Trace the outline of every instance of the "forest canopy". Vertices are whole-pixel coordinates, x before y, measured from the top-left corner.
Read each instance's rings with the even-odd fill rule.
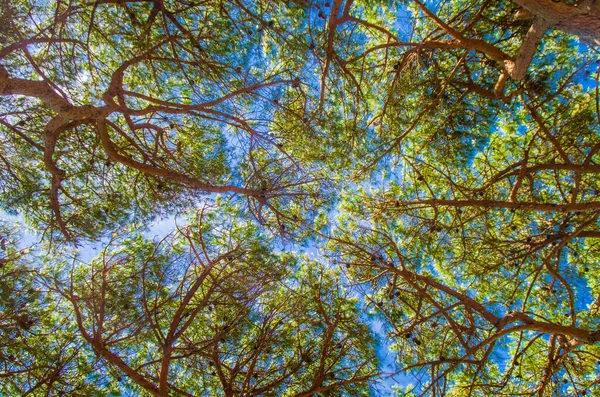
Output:
[[[6,396],[475,396],[600,396],[600,223],[600,3],[593,0],[390,0],[216,0],[202,1],[172,0],[17,0],[0,2],[0,395]]]

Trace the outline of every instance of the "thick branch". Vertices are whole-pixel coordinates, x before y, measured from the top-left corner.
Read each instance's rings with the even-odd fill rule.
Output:
[[[514,80],[522,80],[525,76],[528,68],[537,50],[537,46],[551,25],[550,21],[540,18],[536,18],[529,29],[523,42],[520,47],[515,60],[513,61],[509,60],[505,61],[505,67],[510,77]]]
[[[478,207],[516,209],[530,210],[544,212],[580,212],[596,210],[600,209],[600,202],[596,201],[581,203],[564,203],[560,204],[548,203],[524,202],[512,202],[488,200],[461,200],[439,199],[425,199],[421,200],[405,201],[401,203],[404,206],[414,206],[418,205],[427,206],[473,207]]]
[[[10,78],[8,73],[4,67],[0,65],[0,96],[21,95],[39,99],[50,109],[66,119],[75,120],[89,119],[100,117],[106,117],[110,112],[107,107],[95,107],[90,105],[84,106],[75,106],[57,93],[47,84],[43,81],[36,81],[17,78]]]

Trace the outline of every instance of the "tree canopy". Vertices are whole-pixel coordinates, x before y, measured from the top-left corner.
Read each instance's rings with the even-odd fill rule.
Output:
[[[251,0],[188,1],[178,0],[14,1],[0,3],[0,394],[38,396],[383,396],[600,395],[600,199],[600,56],[600,3],[592,0],[305,1]]]

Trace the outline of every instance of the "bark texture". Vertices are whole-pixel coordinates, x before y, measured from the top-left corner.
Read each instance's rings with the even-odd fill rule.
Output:
[[[513,0],[518,4],[525,9],[538,18],[546,20],[556,29],[579,36],[584,41],[596,45],[600,45],[600,2],[597,0],[589,0],[583,1],[577,6],[573,6],[551,0]]]

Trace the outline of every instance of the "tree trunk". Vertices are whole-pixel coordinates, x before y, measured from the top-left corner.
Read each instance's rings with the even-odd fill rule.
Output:
[[[585,0],[580,3],[579,7],[569,5],[551,0],[515,0],[513,1],[527,10],[536,17],[544,19],[550,22],[554,28],[578,36],[584,41],[593,44],[600,45],[600,0]]]

